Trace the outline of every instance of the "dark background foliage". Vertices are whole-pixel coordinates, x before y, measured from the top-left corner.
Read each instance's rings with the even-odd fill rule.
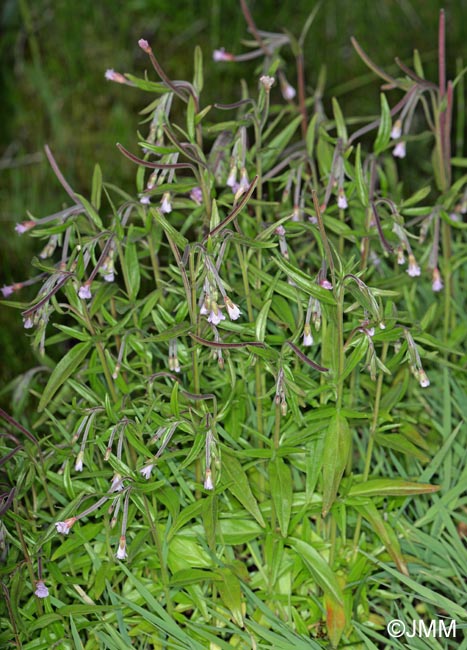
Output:
[[[174,0],[130,0],[122,4],[109,0],[72,2],[65,0],[5,0],[0,16],[0,48],[2,99],[0,106],[0,282],[5,285],[31,277],[30,260],[37,251],[36,240],[15,235],[14,224],[25,219],[27,209],[37,218],[58,210],[67,202],[45,159],[42,148],[48,143],[74,189],[86,195],[95,161],[101,164],[105,179],[133,192],[135,169],[116,152],[115,143],[134,144],[138,127],[138,112],[148,100],[144,93],[104,81],[106,68],[138,74],[148,68],[147,58],[136,44],[141,36],[149,40],[170,77],[182,79],[192,77],[192,48],[199,43],[209,64],[212,50],[222,46],[237,54],[245,50],[240,40],[249,37],[238,2],[216,0],[181,2]],[[362,46],[387,70],[396,55],[409,62],[414,46],[421,52],[429,76],[436,77],[436,44],[438,11],[443,5],[447,13],[448,67],[452,77],[467,37],[465,0],[430,1],[422,0],[324,0],[308,35],[306,49],[306,79],[310,89],[315,87],[321,70],[326,69],[326,98],[337,96],[346,116],[374,114],[378,109],[379,83],[359,59],[350,44],[350,35],[357,36]],[[4,361],[0,367],[1,386],[33,364],[33,352],[28,347],[17,311],[0,308],[0,347]],[[297,35],[315,3],[304,0],[277,3],[272,0],[251,0],[249,4],[258,27],[270,31],[288,30]],[[255,64],[206,65],[205,101],[233,101],[239,97],[239,79],[256,79]],[[292,60],[288,72],[292,83],[296,82]],[[35,294],[24,289],[20,297],[25,301]],[[415,167],[407,160],[407,173]]]

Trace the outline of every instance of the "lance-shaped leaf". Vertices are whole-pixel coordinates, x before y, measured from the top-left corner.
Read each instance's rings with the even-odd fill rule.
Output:
[[[380,478],[378,479],[372,479],[356,485],[352,486],[349,491],[349,496],[410,496],[420,494],[437,492],[440,488],[439,486],[428,484],[406,481],[402,479],[396,479]]]
[[[277,457],[269,463],[269,472],[271,495],[282,536],[287,537],[288,528],[291,514],[293,497],[292,480],[290,469],[281,457]]]
[[[221,580],[215,582],[224,605],[229,609],[236,624],[243,628],[244,626],[242,611],[242,597],[240,581],[230,568],[224,567],[216,572],[221,575]]]
[[[337,493],[347,462],[351,445],[351,432],[347,420],[339,411],[331,419],[326,432],[324,445],[323,462],[323,495],[322,516],[326,516],[335,500]]]
[[[53,371],[44,390],[38,406],[38,411],[41,412],[48,404],[56,392],[81,363],[85,358],[91,346],[91,342],[83,342],[76,345],[62,358]]]
[[[297,538],[290,538],[290,545],[297,553],[301,560],[310,572],[318,586],[322,589],[325,594],[339,604],[343,606],[344,602],[343,593],[336,576],[329,565],[315,548],[306,542]]]
[[[347,623],[346,619],[345,608],[343,604],[339,602],[330,595],[325,593],[323,599],[326,616],[326,625],[329,639],[333,648],[337,648]]]
[[[265,528],[265,523],[256,499],[251,490],[248,478],[240,462],[233,456],[227,453],[223,452],[222,465],[222,476],[223,482],[234,496],[244,507],[247,511],[251,513],[258,523]]]

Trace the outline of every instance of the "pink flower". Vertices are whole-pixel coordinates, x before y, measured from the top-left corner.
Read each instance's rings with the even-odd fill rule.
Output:
[[[124,486],[123,487],[123,482],[122,478],[120,474],[116,473],[113,478],[111,484],[109,491],[109,492],[113,492],[122,491]]]
[[[152,464],[148,464],[141,469],[139,470],[143,477],[147,480],[150,478],[154,465]]]
[[[212,324],[217,325],[223,320],[225,320],[225,316],[220,310],[216,302],[211,300],[210,311],[207,321]]]
[[[90,299],[92,298],[92,294],[90,288],[90,284],[86,282],[86,283],[79,288],[78,294],[81,299]]]
[[[438,267],[433,270],[432,281],[432,289],[434,292],[438,292],[442,290],[444,286],[441,277]]]
[[[199,205],[202,203],[203,195],[202,196],[202,191],[200,187],[195,187],[191,190],[190,195],[190,199],[192,200]]]
[[[396,146],[393,151],[393,156],[396,157],[401,158],[405,158],[406,154],[406,146],[405,142],[399,142]]]
[[[4,298],[6,298],[14,293],[14,289],[12,285],[8,286],[5,285],[0,289],[2,293]]]
[[[33,221],[25,221],[15,226],[15,231],[19,234],[23,234],[29,230],[35,227],[36,223]]]
[[[418,375],[420,386],[424,388],[428,387],[430,385],[430,381],[427,375],[423,369],[420,369]]]
[[[71,528],[77,520],[76,516],[71,518],[69,518],[64,521],[56,522],[55,525],[57,532],[64,535],[68,534]]]
[[[213,55],[213,59],[215,62],[219,62],[232,61],[235,59],[234,55],[230,53],[225,51],[225,48],[222,48],[214,50]]]
[[[339,188],[338,193],[338,198],[337,202],[339,209],[347,209],[348,205],[346,197],[343,188]]]
[[[170,194],[169,192],[165,192],[162,197],[161,203],[160,210],[163,213],[170,213],[172,210],[172,206],[170,200]]]
[[[309,324],[310,323],[306,323],[304,327],[303,336],[303,346],[308,347],[312,346],[313,344],[313,337],[311,332],[311,328]]]
[[[206,469],[204,484],[204,488],[207,490],[212,490],[215,488],[214,487],[212,479],[212,473],[210,469]]]
[[[138,44],[140,48],[148,54],[152,52],[152,50],[147,40],[143,39],[139,39]]]
[[[409,260],[407,272],[411,277],[415,277],[420,276],[421,272],[420,268],[416,262],[414,255],[411,252],[409,255]]]
[[[121,535],[120,539],[119,544],[116,555],[117,559],[123,560],[127,557],[126,548],[126,537]]]
[[[283,228],[283,225],[280,225],[275,229],[275,233],[280,236],[285,236],[285,232],[286,233],[284,226]]]
[[[226,185],[232,188],[235,193],[237,188],[238,190],[238,186],[236,181],[237,173],[237,169],[236,165],[233,165],[230,170],[229,175],[226,182]]]
[[[28,317],[23,319],[23,325],[25,329],[28,329],[33,328],[34,325],[33,320],[31,317]]]
[[[296,96],[296,92],[295,88],[284,79],[280,80],[281,91],[283,98],[287,101],[291,101]]]
[[[36,584],[36,589],[34,593],[39,598],[46,598],[49,596],[49,592],[43,580],[38,580]]]
[[[400,119],[397,119],[393,125],[390,136],[393,139],[397,140],[401,136],[402,130],[402,123]]]
[[[321,287],[328,290],[332,290],[332,284],[326,279],[324,279],[319,282],[319,283]]]
[[[241,312],[238,306],[232,302],[230,298],[227,296],[225,296],[224,300],[229,316],[231,320],[236,320],[240,317]]]
[[[83,472],[83,459],[84,455],[83,452],[79,452],[75,463],[75,471]]]
[[[111,81],[122,84],[126,84],[128,83],[126,78],[120,73],[116,72],[112,69],[108,69],[105,73],[105,79]]]
[[[150,203],[150,196],[148,195],[142,195],[140,198],[140,203],[144,205],[149,205]]]

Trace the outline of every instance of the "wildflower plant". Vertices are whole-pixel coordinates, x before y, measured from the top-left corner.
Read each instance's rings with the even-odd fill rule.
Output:
[[[445,81],[444,17],[441,13],[439,40],[440,79],[437,83],[426,80],[418,54],[411,69],[399,62],[403,78],[382,72],[354,39],[355,48],[367,65],[403,96],[392,108],[383,92],[380,117],[355,130],[334,98],[331,117],[323,109],[321,86],[308,94],[302,50],[314,13],[299,38],[259,30],[244,0],[240,3],[252,38],[250,51],[234,55],[221,47],[213,53],[214,64],[227,67],[256,59],[256,75],[231,98],[203,106],[203,55],[195,49],[193,80],[171,80],[148,40],[138,41],[149,62],[145,79],[108,69],[105,79],[151,94],[137,143],[117,143],[121,163],[135,167],[134,193],[121,191],[96,164],[89,197],[75,193],[48,147],[47,156],[69,206],[50,216],[30,219],[15,228],[47,243],[34,264],[36,277],[2,289],[5,300],[33,281],[40,285],[35,301],[20,306],[26,332],[42,361],[20,384],[38,413],[31,421],[34,436],[14,417],[4,413],[12,438],[26,434],[32,470],[20,475],[5,526],[10,539],[28,515],[36,522],[27,537],[18,535],[9,566],[26,559],[31,593],[44,600],[49,594],[77,616],[50,625],[47,639],[86,637],[89,648],[103,647],[108,623],[100,619],[97,632],[88,631],[92,606],[99,601],[130,637],[143,632],[155,648],[177,639],[178,647],[231,647],[334,647],[358,642],[380,632],[396,612],[394,602],[375,587],[386,579],[399,586],[418,584],[432,619],[442,609],[454,617],[465,610],[442,592],[441,580],[426,584],[414,549],[424,545],[407,513],[412,511],[405,498],[437,492],[429,459],[442,443],[426,408],[432,374],[442,383],[451,364],[452,290],[459,264],[461,224],[451,215],[464,213],[466,178],[451,171],[465,159],[451,157],[452,106],[461,75],[452,84]],[[428,130],[419,137],[432,138],[434,193],[428,183],[409,198],[401,190],[394,157],[410,156],[415,116],[425,115]],[[282,50],[289,47],[296,61],[296,73],[286,69]],[[431,291],[440,292],[440,304],[422,305]],[[79,546],[83,557],[73,565],[71,552]],[[441,338],[429,332],[443,318]],[[12,473],[20,451],[7,458]],[[105,580],[108,573],[118,577],[112,588]]]

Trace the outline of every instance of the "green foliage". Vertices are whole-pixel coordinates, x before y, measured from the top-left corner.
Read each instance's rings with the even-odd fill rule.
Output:
[[[466,179],[450,164],[454,85],[445,82],[443,38],[439,47],[441,82],[423,80],[420,59],[398,79],[380,69],[354,40],[355,48],[368,66],[403,94],[397,104],[382,94],[379,117],[359,120],[358,128],[337,99],[332,100],[332,119],[326,115],[319,92],[295,99],[286,79],[283,53],[289,45],[297,59],[298,86],[305,87],[301,62],[303,39],[256,30],[245,2],[240,3],[255,40],[248,58],[259,59],[255,83],[242,86],[242,100],[230,105],[203,102],[206,79],[200,48],[195,51],[193,81],[172,80],[145,39],[138,42],[158,76],[157,83],[131,75],[110,79],[154,93],[137,146],[119,145],[120,162],[135,170],[137,192],[118,187],[103,166],[95,165],[88,193],[77,193],[49,150],[49,163],[68,197],[68,206],[46,217],[26,221],[21,228],[47,243],[35,265],[39,291],[31,304],[19,306],[41,364],[18,379],[2,437],[5,495],[1,528],[2,579],[7,627],[0,635],[4,647],[125,648],[399,648],[400,642],[385,635],[390,619],[466,618],[464,579],[467,557],[460,535],[465,535],[465,366],[464,337],[465,236],[460,217],[466,210]],[[406,193],[395,159],[418,138],[430,144],[434,153],[415,192]],[[236,57],[218,51],[219,66],[232,66]],[[418,648],[435,647],[420,638]]]

